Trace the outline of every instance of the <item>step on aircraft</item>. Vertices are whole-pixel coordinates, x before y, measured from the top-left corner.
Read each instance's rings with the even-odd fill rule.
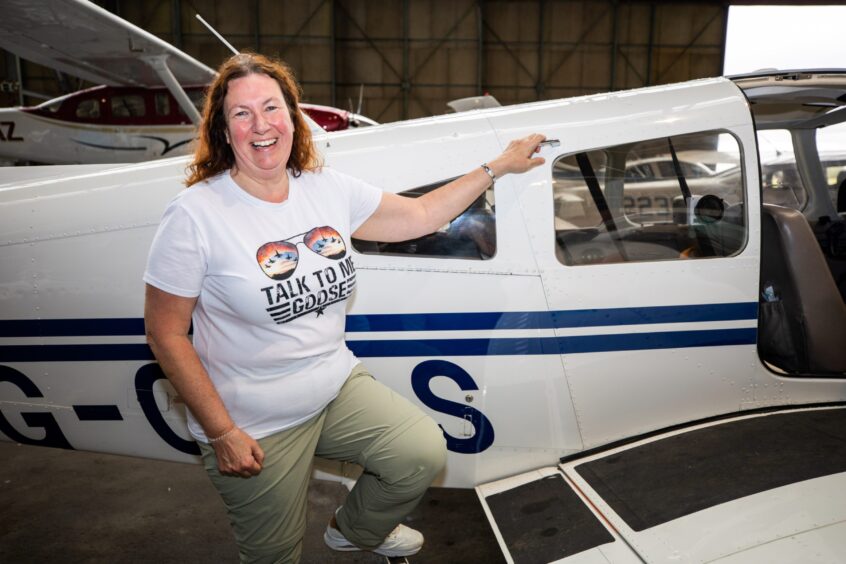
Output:
[[[46,101],[38,106],[0,109],[0,160],[8,162],[32,162],[50,164],[83,164],[139,162],[191,153],[205,87],[216,75],[212,69],[158,38],[92,3],[82,0],[63,1],[57,0],[10,0],[4,4],[4,15],[0,22],[0,47],[29,60],[100,85]],[[332,131],[374,125],[374,121],[357,113],[332,107],[305,103],[300,105],[310,119],[312,131]]]
[[[347,344],[378,378],[422,407],[442,426],[450,453],[440,486],[475,488],[509,562],[830,562],[846,555],[846,307],[843,300],[844,224],[838,159],[821,158],[817,140],[846,123],[846,72],[794,72],[713,79],[412,120],[314,138],[328,166],[413,198],[479,166],[515,139],[535,131],[546,134],[545,165],[523,175],[503,178],[459,216],[431,236],[400,243],[349,241],[347,273],[355,272],[358,287],[347,314]],[[5,174],[0,194],[0,436],[22,443],[196,463],[198,448],[186,431],[185,408],[153,359],[144,337],[142,272],[153,235],[166,204],[181,190],[187,157],[135,164],[43,167]],[[762,183],[761,138],[769,131],[787,131],[804,195],[798,209],[766,203],[783,197],[784,182]],[[268,287],[268,309],[284,306],[301,314],[319,306],[320,294],[275,291]],[[320,476],[354,480],[355,468],[320,462]]]

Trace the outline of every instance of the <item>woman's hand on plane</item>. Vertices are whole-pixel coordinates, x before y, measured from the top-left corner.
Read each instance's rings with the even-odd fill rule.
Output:
[[[532,134],[524,138],[512,140],[503,153],[487,164],[498,178],[510,173],[523,173],[532,169],[545,163],[544,157],[532,157],[540,151],[540,144],[547,138],[541,134]]]

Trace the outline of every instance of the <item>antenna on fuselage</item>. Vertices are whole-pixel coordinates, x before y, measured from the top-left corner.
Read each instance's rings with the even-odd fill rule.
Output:
[[[229,42],[208,23],[198,14],[194,16],[204,25],[208,28],[210,32],[214,34],[224,45],[236,55],[241,53],[233,47]]]

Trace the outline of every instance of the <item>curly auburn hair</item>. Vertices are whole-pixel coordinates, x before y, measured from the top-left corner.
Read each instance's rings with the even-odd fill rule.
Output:
[[[219,69],[217,79],[208,87],[193,161],[188,168],[189,175],[185,183],[189,187],[219,174],[233,167],[236,158],[226,139],[227,122],[222,109],[230,81],[253,74],[263,74],[275,80],[279,85],[294,125],[293,143],[287,167],[296,178],[304,171],[315,171],[320,165],[318,154],[312,142],[311,132],[299,108],[300,88],[290,68],[281,61],[252,53],[241,53],[226,60]]]

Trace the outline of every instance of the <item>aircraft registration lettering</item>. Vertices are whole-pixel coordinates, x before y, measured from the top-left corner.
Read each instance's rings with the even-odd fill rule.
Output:
[[[155,382],[166,377],[157,363],[151,363],[141,367],[136,373],[135,382],[136,397],[145,417],[157,435],[170,446],[181,452],[192,455],[200,455],[199,446],[192,440],[183,439],[169,426],[159,410],[153,391]],[[69,449],[74,449],[63,433],[57,420],[50,412],[21,412],[21,418],[32,429],[44,429],[44,437],[40,439],[33,438],[16,429],[0,409],[0,431],[11,439],[22,444]],[[116,405],[73,405],[73,410],[80,421],[124,421]],[[14,368],[0,365],[0,383],[7,382],[17,387],[28,398],[44,398],[43,394],[36,384],[27,376]]]
[[[464,419],[470,422],[476,431],[473,436],[466,438],[456,438],[444,431],[448,449],[454,452],[470,454],[474,454],[482,452],[491,446],[494,440],[494,430],[491,421],[481,412],[477,409],[438,397],[431,390],[429,384],[432,379],[438,376],[444,376],[454,381],[462,391],[479,390],[472,377],[461,367],[451,362],[440,360],[427,360],[417,365],[412,372],[411,379],[413,391],[420,401],[428,407],[436,411]]]
[[[0,141],[24,141],[24,137],[17,137],[13,134],[16,126],[15,122],[11,121],[0,121]]]
[[[23,434],[16,429],[12,425],[0,410],[0,430],[10,438],[22,444],[59,448],[72,449],[54,416],[49,413],[22,412],[21,416],[26,424],[32,428],[42,428],[46,434],[40,439],[34,439]],[[32,380],[19,371],[7,366],[0,366],[0,382],[8,382],[16,386],[29,398],[44,398],[43,393]]]

